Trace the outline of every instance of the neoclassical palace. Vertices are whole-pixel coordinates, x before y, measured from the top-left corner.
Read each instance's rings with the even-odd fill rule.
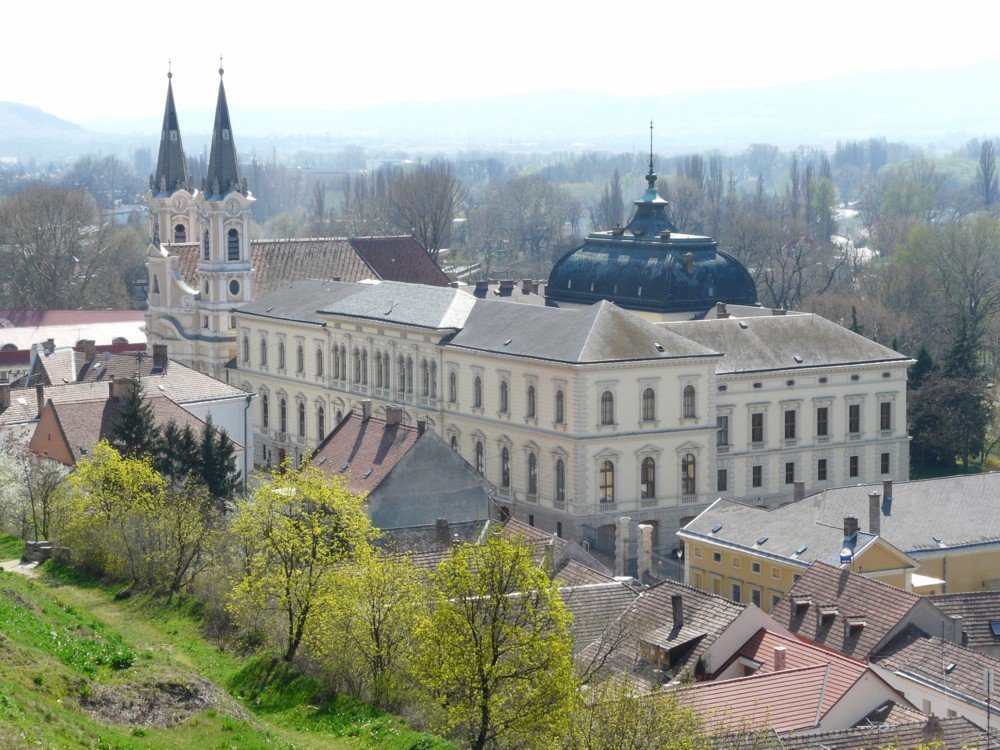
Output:
[[[347,414],[368,399],[376,413],[399,406],[408,422],[423,420],[491,481],[508,512],[529,523],[609,550],[619,516],[654,525],[658,549],[675,546],[672,533],[720,496],[772,506],[824,487],[909,477],[906,413],[906,357],[818,316],[760,308],[748,271],[707,237],[678,234],[656,189],[651,159],[647,188],[627,226],[593,234],[556,264],[543,294],[471,293],[451,286],[411,238],[296,241],[295,250],[246,241],[253,199],[239,175],[224,90],[221,83],[208,177],[201,192],[189,188],[170,87],[159,161],[149,195],[154,239],[149,251],[151,342],[170,342],[172,356],[254,393],[255,462],[260,466],[296,460],[317,446]]]

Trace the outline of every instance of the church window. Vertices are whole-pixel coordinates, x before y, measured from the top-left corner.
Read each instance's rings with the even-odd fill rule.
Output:
[[[437,367],[436,362],[430,362],[430,398],[437,398],[437,388],[436,384],[437,378]]]
[[[651,388],[646,388],[643,393],[642,398],[642,417],[643,421],[653,421],[656,419],[655,398],[655,391]]]
[[[367,349],[362,349],[361,354],[361,383],[366,386],[368,382],[368,356]]]
[[[641,498],[647,499],[656,497],[655,476],[656,471],[655,460],[651,457],[645,457],[641,463],[641,473],[640,480]]]
[[[186,242],[186,227],[182,224],[178,223],[174,228],[174,243],[182,243]]]
[[[210,260],[210,234],[208,230],[205,230],[203,237],[203,255],[205,261]]]
[[[267,342],[266,338],[262,338],[260,344],[260,365],[266,367],[267,365]]]
[[[485,466],[484,447],[482,441],[476,441],[474,453],[475,457],[475,467],[479,474],[484,475],[485,473]]]
[[[385,352],[382,357],[383,361],[383,382],[382,387],[388,389],[391,387],[390,376],[390,366],[391,362],[389,353]]]
[[[317,348],[316,353],[316,377],[323,377],[324,361],[323,352],[322,348]]]
[[[285,359],[285,346],[283,341],[279,341],[278,346],[278,369],[281,370],[285,369],[286,364]]]
[[[160,291],[158,280],[158,276],[154,274],[153,277],[153,281],[152,292],[157,295]]]
[[[556,391],[555,404],[555,424],[565,424],[565,399],[563,390],[560,389]]]
[[[282,397],[279,400],[279,431],[283,433],[287,431],[287,404],[286,399]]]
[[[304,349],[302,345],[297,346],[296,359],[296,371],[299,373],[304,373]]]
[[[405,394],[406,386],[405,358],[401,353],[397,359],[397,389],[400,394]]]
[[[528,386],[526,393],[526,418],[536,418],[536,393],[535,386],[532,384]]]
[[[267,393],[262,393],[260,401],[261,407],[261,419],[262,427],[266,430],[269,426],[269,398]]]
[[[474,383],[474,388],[473,407],[478,408],[482,408],[483,389],[482,388],[482,380],[480,376],[476,376]]]
[[[696,399],[695,388],[691,385],[686,385],[683,390],[683,416],[687,419],[696,417]]]
[[[561,502],[565,502],[565,462],[561,459],[556,460],[555,475],[555,500]]]
[[[421,359],[421,396],[425,397],[429,397],[429,362],[425,359]]]
[[[249,337],[246,335],[244,335],[243,340],[243,345],[242,349],[243,353],[243,362],[249,362],[250,356],[250,346]]]
[[[537,456],[533,453],[529,453],[527,460],[527,494],[532,495],[537,495]]]
[[[339,372],[340,362],[339,349],[337,345],[334,345],[332,349],[333,361],[333,375],[335,379],[339,379]]]
[[[353,383],[361,383],[361,377],[360,350],[355,346],[353,349],[353,368],[354,374]]]
[[[601,502],[615,502],[615,470],[613,462],[608,459],[602,462],[599,474],[599,498]]]
[[[499,407],[499,411],[502,413],[509,413],[509,386],[505,380],[500,382]]]
[[[346,345],[341,344],[339,348],[339,361],[340,365],[339,380],[347,380],[347,369],[348,365]]]
[[[449,403],[457,403],[458,392],[457,375],[454,371],[449,374],[449,384],[448,397]]]
[[[222,138],[225,142],[230,140],[230,133],[229,129],[222,129]]]
[[[458,437],[456,434],[452,434],[450,438],[450,445],[453,451],[458,452]]]
[[[413,393],[414,364],[412,356],[408,356],[406,362],[406,393]]]
[[[235,297],[239,296],[240,290],[240,284],[238,280],[232,279],[229,284],[229,289],[231,296]]]
[[[240,240],[238,231],[235,229],[230,229],[227,234],[227,238],[228,260],[235,261],[240,259]]]
[[[317,440],[322,441],[325,436],[325,408],[320,404],[317,408],[316,416],[317,420]]]
[[[682,494],[687,495],[692,495],[696,494],[696,460],[693,454],[688,453],[683,457],[681,465]]]
[[[501,451],[501,487],[508,490],[510,486],[510,451],[508,447],[504,446]]]
[[[602,425],[610,425],[614,424],[614,398],[612,393],[606,390],[602,393],[600,401],[600,421]]]
[[[376,388],[384,388],[384,367],[382,355],[376,351],[374,356],[375,364],[374,383]]]
[[[304,437],[306,433],[306,417],[305,402],[300,401],[297,408],[298,416],[298,434],[300,437]]]
[[[169,133],[169,140],[175,143],[178,139],[178,131],[176,130],[170,130]]]

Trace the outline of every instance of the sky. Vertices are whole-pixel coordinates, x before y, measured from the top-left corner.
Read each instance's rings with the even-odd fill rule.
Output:
[[[257,2],[145,2],[39,0],[3,4],[0,46],[0,100],[33,105],[71,121],[110,117],[139,118],[162,113],[168,60],[172,61],[176,101],[180,109],[214,106],[220,54],[224,56],[226,89],[231,106],[283,105],[338,109],[398,101],[449,100],[566,89],[630,95],[748,87],[816,80],[865,71],[947,68],[1000,58],[992,33],[1000,20],[1000,3],[953,0],[945,5],[879,0],[729,2],[725,0],[630,3],[547,0],[507,0],[503,2],[373,1],[353,3]]]

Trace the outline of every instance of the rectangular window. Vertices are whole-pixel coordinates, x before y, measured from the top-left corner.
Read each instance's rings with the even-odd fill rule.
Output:
[[[780,579],[781,575],[781,571],[780,568],[776,567],[772,567],[772,572],[771,570],[772,578],[776,579]]]
[[[793,484],[795,481],[795,462],[785,462],[785,484]]]
[[[797,414],[796,410],[786,410],[784,413],[784,438],[788,440],[797,438],[796,423]]]
[[[728,491],[728,469],[717,469],[717,492],[724,492]]]
[[[761,591],[757,589],[751,589],[751,601],[755,606],[760,607],[761,605]]]
[[[854,455],[849,457],[849,477],[855,478],[859,476],[859,456]]]
[[[781,599],[781,596],[776,594],[772,594],[771,599],[771,609],[776,608]]]
[[[880,402],[880,430],[892,430],[892,403],[887,401]]]
[[[764,414],[761,412],[751,414],[751,442],[760,443],[764,441]]]
[[[695,547],[693,548],[694,552],[694,556],[697,558],[702,558],[703,556],[702,548],[700,547]]]
[[[731,590],[731,597],[733,601],[738,603],[742,601],[742,592],[741,585],[737,583],[733,583]]]
[[[737,568],[737,569],[741,568],[741,560],[739,557],[733,556],[731,560],[731,564],[733,568]]]
[[[762,471],[763,467],[760,465],[756,465],[752,467],[752,487],[758,488],[763,486],[763,482]]]
[[[729,446],[729,415],[725,416],[717,416],[717,446]]]
[[[818,459],[817,464],[817,481],[827,481],[828,469],[828,459]]]
[[[722,556],[720,552],[713,552],[713,562],[720,563],[721,563],[722,559]]]
[[[828,407],[818,407],[816,411],[816,432],[817,436],[829,436],[829,411]]]
[[[754,561],[751,565],[751,569],[753,573],[758,574],[761,572],[761,564]]]
[[[848,431],[851,433],[857,433],[861,432],[861,408],[860,404],[851,404],[848,408]]]
[[[881,474],[889,474],[891,469],[890,453],[886,452],[882,452],[880,456],[880,468]]]
[[[557,536],[557,537],[562,538],[562,522],[557,522],[556,524],[557,528],[556,532]]]

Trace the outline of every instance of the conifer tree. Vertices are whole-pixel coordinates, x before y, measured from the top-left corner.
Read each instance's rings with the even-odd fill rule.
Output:
[[[133,381],[125,398],[118,416],[108,435],[108,441],[123,457],[134,458],[145,456],[155,456],[159,454],[161,443],[161,432],[155,421],[151,403],[143,396],[140,385]]]
[[[925,345],[921,345],[918,351],[915,363],[910,366],[908,376],[908,386],[910,390],[916,390],[922,385],[926,378],[936,370],[936,366],[929,351]]]
[[[240,475],[235,463],[235,446],[224,430],[216,429],[209,415],[205,422],[199,445],[200,455],[200,474],[202,480],[220,508],[234,497],[240,486]]]

